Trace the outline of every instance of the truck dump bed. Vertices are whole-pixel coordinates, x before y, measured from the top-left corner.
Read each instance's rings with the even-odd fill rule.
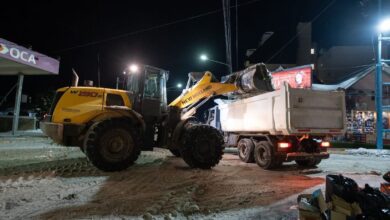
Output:
[[[310,134],[317,135],[340,134],[344,133],[346,125],[345,120],[346,115],[345,104],[345,95],[343,91],[318,91],[306,89],[294,89],[285,84],[279,90],[258,95],[248,98],[237,100],[229,103],[219,104],[221,128],[225,132],[268,133],[274,135],[289,135]]]

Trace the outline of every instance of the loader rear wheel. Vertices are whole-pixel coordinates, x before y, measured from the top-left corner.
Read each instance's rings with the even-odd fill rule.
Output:
[[[278,165],[278,162],[274,156],[273,150],[271,145],[266,141],[261,141],[256,144],[254,152],[254,158],[258,166],[259,166],[264,169],[271,169]]]
[[[296,164],[303,167],[314,167],[320,163],[321,161],[321,159],[315,158],[311,159],[299,160],[295,160]]]
[[[237,146],[239,153],[239,157],[243,162],[250,163],[254,162],[254,158],[253,153],[255,147],[253,142],[251,139],[245,138],[243,139],[242,139],[238,142]]]
[[[84,141],[84,149],[88,158],[94,166],[103,171],[118,171],[123,170],[131,166],[138,157],[140,153],[140,140],[135,128],[131,126],[129,122],[125,120],[112,119],[96,123],[89,128]]]
[[[210,126],[206,125],[193,125],[185,131],[180,152],[182,158],[190,167],[194,168],[209,169],[217,165],[222,158],[223,152],[223,137],[221,133],[216,129]]]

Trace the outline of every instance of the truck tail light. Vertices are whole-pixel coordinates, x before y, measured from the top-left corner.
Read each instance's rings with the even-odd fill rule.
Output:
[[[279,142],[278,145],[279,148],[285,149],[291,147],[291,143],[285,142]]]
[[[330,142],[321,142],[321,147],[330,147]]]

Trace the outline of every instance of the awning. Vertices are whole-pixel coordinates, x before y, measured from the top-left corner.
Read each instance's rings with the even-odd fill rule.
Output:
[[[343,81],[338,84],[312,84],[312,88],[313,90],[328,91],[340,90],[340,89],[344,90],[347,89],[352,86],[367,75],[371,73],[371,72],[375,70],[375,65],[372,65],[360,71],[358,71],[354,73],[350,77]]]
[[[14,114],[12,130],[12,134],[16,135],[15,134],[18,128],[19,115],[24,75],[58,75],[59,71],[59,61],[53,58],[49,57],[45,55],[18,45],[14,43],[1,38],[0,39],[0,75],[18,75],[18,79],[15,102]]]
[[[0,38],[0,75],[16,75],[20,74],[27,75],[58,75],[59,69],[59,61],[53,58],[49,57],[45,55],[18,45],[4,39]]]

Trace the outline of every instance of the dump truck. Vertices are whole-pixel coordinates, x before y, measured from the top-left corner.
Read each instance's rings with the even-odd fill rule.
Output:
[[[211,126],[202,123],[194,116],[197,109],[212,97],[236,91],[243,93],[247,91],[257,90],[261,91],[268,73],[264,65],[260,64],[255,67],[260,70],[255,74],[250,72],[245,74],[232,74],[227,82],[218,82],[210,72],[190,73],[187,85],[180,96],[168,105],[167,100],[167,83],[169,72],[159,68],[145,65],[137,71],[129,74],[127,81],[127,90],[93,87],[78,87],[78,75],[74,73],[75,81],[71,86],[58,89],[52,104],[50,112],[40,124],[42,131],[56,142],[64,146],[79,146],[93,165],[104,171],[119,171],[127,168],[136,161],[141,151],[146,150],[151,150],[155,147],[167,148],[174,154],[181,157],[190,167],[208,169],[218,164],[222,157],[223,151],[223,136],[218,130]]]
[[[207,123],[221,130],[224,134],[224,142],[226,147],[234,147],[238,149],[239,158],[246,163],[255,162],[264,169],[270,169],[278,167],[284,162],[294,161],[301,166],[314,166],[320,163],[322,159],[330,158],[327,149],[330,145],[329,138],[334,135],[340,135],[345,132],[346,124],[345,95],[343,91],[318,91],[306,89],[291,88],[286,81],[279,90],[259,94],[249,97],[230,100],[214,100],[219,104],[209,110]]]

